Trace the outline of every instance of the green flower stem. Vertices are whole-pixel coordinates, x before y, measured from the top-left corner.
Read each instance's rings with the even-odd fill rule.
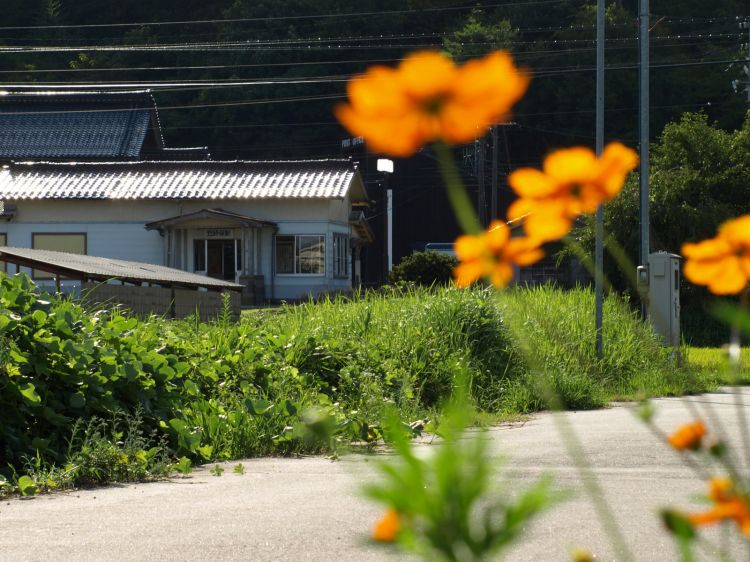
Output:
[[[483,230],[471,201],[460,178],[459,171],[449,147],[441,142],[437,142],[433,145],[438,158],[439,166],[447,194],[461,228],[468,234],[477,234]]]

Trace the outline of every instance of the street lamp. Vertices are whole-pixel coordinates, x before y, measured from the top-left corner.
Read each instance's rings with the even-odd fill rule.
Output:
[[[377,171],[384,173],[384,202],[386,206],[386,211],[384,215],[384,274],[383,276],[385,281],[393,266],[392,237],[392,228],[393,224],[392,215],[393,211],[392,198],[392,190],[388,188],[388,176],[394,172],[394,164],[393,160],[381,158],[377,160]]]

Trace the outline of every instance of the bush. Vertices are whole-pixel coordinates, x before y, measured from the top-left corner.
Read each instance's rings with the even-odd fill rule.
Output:
[[[434,251],[427,251],[413,254],[404,258],[400,263],[393,268],[390,274],[390,283],[395,284],[412,284],[420,286],[445,285],[451,283],[453,269],[458,263],[456,258],[446,253]]]
[[[16,482],[19,489],[47,489],[71,484],[146,479],[161,475],[174,457],[201,461],[226,460],[264,454],[311,453],[336,450],[337,442],[371,442],[381,437],[380,420],[394,404],[403,420],[436,419],[458,380],[469,380],[475,406],[492,414],[528,412],[549,406],[540,380],[558,392],[560,401],[570,408],[595,407],[615,398],[706,390],[706,381],[692,381],[682,369],[674,368],[653,331],[633,314],[622,300],[611,296],[605,303],[605,359],[599,362],[594,353],[593,293],[582,289],[565,292],[548,287],[516,290],[391,288],[354,299],[326,299],[272,311],[249,311],[239,324],[225,318],[215,322],[132,318],[116,309],[89,311],[63,297],[38,295],[26,276],[0,277],[0,495]],[[15,472],[25,466],[27,475],[22,483]]]

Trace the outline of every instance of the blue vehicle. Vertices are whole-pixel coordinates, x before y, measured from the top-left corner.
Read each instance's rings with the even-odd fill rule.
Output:
[[[435,251],[449,254],[453,256],[457,256],[456,255],[453,243],[426,243],[424,250],[427,251]]]

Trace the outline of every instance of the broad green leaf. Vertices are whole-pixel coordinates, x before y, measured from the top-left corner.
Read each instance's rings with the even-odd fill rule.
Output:
[[[32,318],[36,324],[40,325],[44,323],[47,318],[47,314],[44,311],[40,310],[35,310],[32,314]]]
[[[37,404],[41,402],[41,398],[37,393],[35,387],[32,383],[27,383],[26,385],[17,387],[19,391],[25,399],[32,403]]]
[[[10,354],[11,359],[17,363],[21,364],[28,363],[28,359],[13,349],[10,349],[9,356]]]
[[[23,476],[18,479],[18,485],[19,491],[22,496],[32,496],[36,495],[37,491],[37,487],[34,480],[28,476]]]
[[[186,380],[184,384],[184,388],[189,395],[194,396],[198,396],[200,395],[200,391],[198,387],[194,382],[190,380]]]

